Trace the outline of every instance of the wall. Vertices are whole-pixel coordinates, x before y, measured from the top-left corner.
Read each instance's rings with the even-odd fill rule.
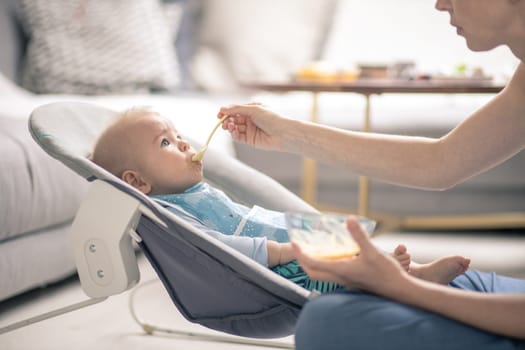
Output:
[[[332,35],[325,50],[324,58],[342,65],[355,64],[361,62],[387,63],[398,60],[414,60],[420,68],[433,72],[437,71],[448,72],[457,64],[466,63],[470,66],[482,66],[485,71],[494,75],[498,80],[509,76],[518,62],[506,47],[500,47],[488,52],[470,52],[466,46],[464,38],[457,35],[454,27],[449,24],[450,18],[449,14],[435,10],[435,1],[427,0],[340,0],[340,4],[334,24]]]

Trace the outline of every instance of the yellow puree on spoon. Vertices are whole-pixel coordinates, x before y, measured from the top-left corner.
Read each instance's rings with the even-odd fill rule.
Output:
[[[192,157],[192,161],[196,162],[202,160],[207,149],[211,139],[217,129],[221,123],[229,117],[227,115],[222,118],[221,118],[212,131],[209,136],[203,148]]]

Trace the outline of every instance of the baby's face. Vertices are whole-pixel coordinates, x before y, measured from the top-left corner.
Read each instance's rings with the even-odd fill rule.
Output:
[[[192,161],[192,157],[196,152],[179,134],[172,122],[168,118],[153,114],[149,114],[135,121],[135,126],[132,131],[137,135],[130,135],[137,141],[136,158],[139,172],[152,185],[151,195],[158,194],[180,193],[202,180],[202,163]]]

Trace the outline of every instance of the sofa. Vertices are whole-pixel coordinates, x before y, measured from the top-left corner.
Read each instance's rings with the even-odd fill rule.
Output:
[[[77,7],[57,5],[57,1],[28,1],[0,0],[0,222],[0,275],[3,281],[0,287],[0,301],[74,275],[75,268],[69,244],[69,227],[89,184],[40,150],[27,131],[27,118],[34,108],[45,103],[61,100],[85,101],[120,110],[136,105],[150,105],[164,114],[172,116],[182,132],[193,139],[204,140],[213,126],[215,115],[221,105],[241,101],[258,100],[291,117],[309,119],[311,98],[305,93],[278,94],[242,89],[243,80],[285,80],[305,62],[338,56],[333,52],[334,36],[341,25],[341,5],[344,1],[293,0],[285,2],[253,0],[186,0],[157,2],[152,0],[103,2],[81,1]],[[371,192],[371,210],[398,214],[525,212],[525,154],[522,153],[493,170],[446,192],[426,192],[373,182]],[[443,135],[490,96],[411,96],[373,96],[372,127],[374,131],[433,136]],[[298,156],[256,150],[232,142],[226,133],[217,133],[210,147],[236,157],[247,164],[268,174],[294,192],[299,193],[301,160]],[[356,174],[320,165],[318,185],[319,201],[340,207],[355,208],[357,195]],[[320,97],[320,122],[349,129],[361,129],[364,100],[359,96],[344,94],[327,94]],[[516,252],[511,266],[501,265],[496,270],[525,276],[523,256]],[[498,234],[492,236],[505,246],[523,247],[524,237],[518,229],[507,242]],[[81,37],[89,37],[91,47],[70,41],[67,30],[77,30]],[[118,43],[126,42],[128,46],[120,47],[106,55],[115,46],[109,33],[119,34]],[[487,256],[491,241],[480,248],[479,257]],[[74,27],[88,19],[93,19],[92,27]],[[473,236],[469,236],[460,243],[467,248]],[[442,244],[451,236],[435,236]],[[93,8],[103,17],[91,17]],[[125,35],[135,30],[136,34],[131,39]],[[89,32],[89,28],[109,32]],[[117,12],[119,21],[113,21]]]

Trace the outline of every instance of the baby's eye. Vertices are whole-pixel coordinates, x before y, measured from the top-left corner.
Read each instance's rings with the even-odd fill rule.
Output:
[[[167,139],[162,139],[161,143],[161,147],[166,147],[170,145],[170,141]]]

